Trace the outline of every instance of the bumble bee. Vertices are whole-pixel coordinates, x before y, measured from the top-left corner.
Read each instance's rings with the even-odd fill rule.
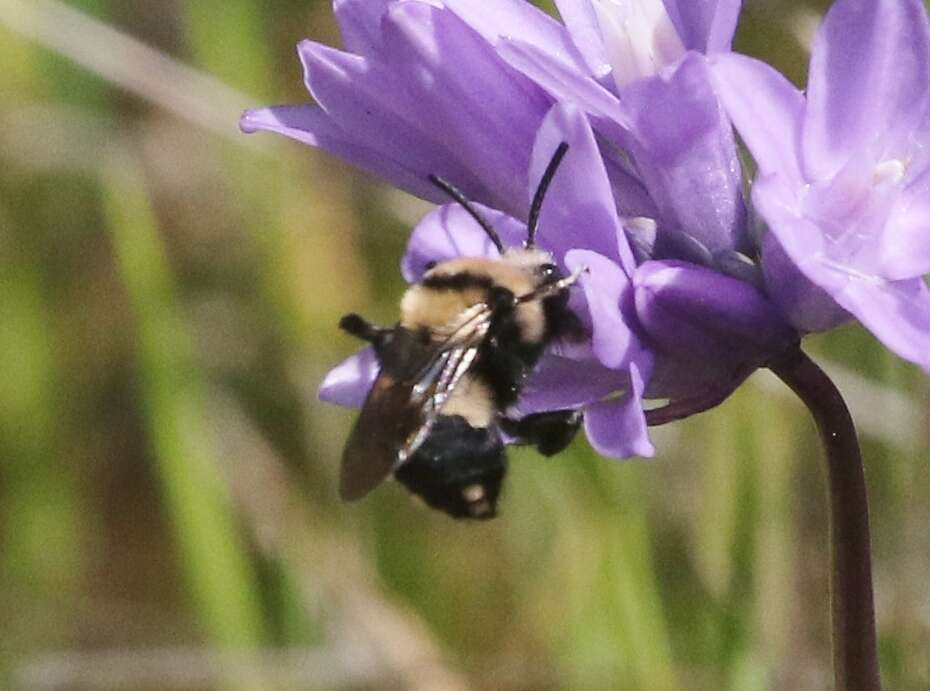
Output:
[[[459,257],[436,264],[406,291],[401,301],[399,322],[391,328],[376,327],[354,313],[342,318],[341,329],[372,344],[381,368],[346,444],[341,463],[340,496],[347,501],[360,499],[390,474],[433,507],[459,518],[493,518],[507,465],[504,434],[511,442],[533,444],[545,455],[557,454],[571,442],[582,420],[579,410],[551,411],[516,419],[506,416],[546,346],[556,338],[581,333],[580,321],[568,307],[569,290],[579,275],[563,276],[549,253],[535,247],[535,236],[543,199],[569,146],[563,141],[555,151],[534,194],[527,223],[527,241],[523,247],[505,248],[496,232],[454,185],[432,174],[429,179],[465,209],[500,251],[500,258]]]

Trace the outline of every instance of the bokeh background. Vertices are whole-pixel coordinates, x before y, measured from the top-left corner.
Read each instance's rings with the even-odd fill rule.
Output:
[[[314,393],[325,372],[358,345],[335,328],[340,315],[353,310],[390,324],[403,286],[397,268],[407,231],[427,207],[316,151],[267,135],[240,135],[236,123],[242,107],[307,100],[293,46],[304,37],[339,43],[329,3],[321,0],[0,0],[0,687],[18,689],[306,689],[529,690],[542,689],[817,689],[830,687],[825,491],[815,431],[800,404],[771,377],[759,372],[719,409],[656,431],[657,459],[617,463],[597,457],[581,439],[555,459],[516,449],[499,519],[485,524],[458,523],[420,507],[391,482],[359,504],[341,505],[335,492],[338,456],[354,414],[318,403]],[[809,349],[838,377],[862,432],[871,495],[879,633],[886,689],[930,689],[930,516],[928,379],[854,327],[810,340]],[[736,46],[767,59],[803,85],[810,37],[825,3],[747,0]]]

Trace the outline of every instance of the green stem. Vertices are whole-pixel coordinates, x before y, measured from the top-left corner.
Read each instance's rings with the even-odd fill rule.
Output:
[[[861,455],[853,421],[841,395],[827,375],[797,346],[770,362],[769,368],[798,395],[813,415],[826,454],[830,513],[830,536],[832,551],[831,588],[834,672],[837,691],[879,691],[881,687],[877,650],[871,567],[871,556],[867,493]]]

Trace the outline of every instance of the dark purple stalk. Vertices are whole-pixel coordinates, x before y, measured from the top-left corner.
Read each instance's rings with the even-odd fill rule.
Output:
[[[839,392],[829,377],[796,345],[768,364],[769,368],[802,399],[814,417],[826,455],[830,512],[830,537],[832,549],[831,588],[834,670],[836,691],[879,691],[881,687],[877,650],[871,567],[871,556],[867,493],[860,451],[852,418]]]

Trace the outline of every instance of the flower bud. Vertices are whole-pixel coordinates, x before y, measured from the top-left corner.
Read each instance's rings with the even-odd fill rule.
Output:
[[[693,264],[667,261],[649,261],[637,268],[633,278],[636,313],[642,327],[660,349],[669,355],[717,360],[732,364],[739,362],[760,364],[796,339],[797,335],[786,323],[776,308],[751,284]]]

